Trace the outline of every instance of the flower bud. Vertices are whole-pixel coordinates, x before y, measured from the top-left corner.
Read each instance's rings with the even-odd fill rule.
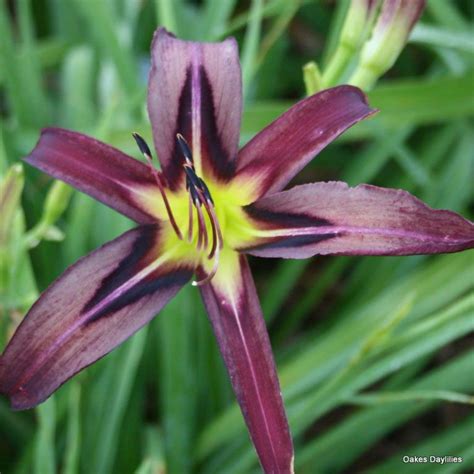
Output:
[[[423,11],[425,4],[425,0],[385,0],[383,4],[381,12],[375,25],[370,39],[366,41],[361,52],[360,63],[350,81],[351,84],[364,88],[368,88],[372,86],[379,77],[392,67],[403,48],[413,27]]]
[[[355,49],[366,39],[370,31],[370,27],[374,18],[378,1],[376,0],[352,0],[347,13],[341,32],[340,39],[340,43],[350,48]]]
[[[72,192],[72,187],[61,181],[55,181],[48,192],[45,203],[42,220],[44,223],[49,225],[55,223],[65,210],[69,202]]]
[[[378,0],[352,0],[348,9],[341,31],[337,47],[322,77],[321,83],[323,87],[330,87],[339,83],[352,59],[363,42],[368,36],[375,14],[377,8]]]
[[[21,164],[15,164],[9,168],[4,178],[0,183],[0,247],[4,247],[8,242],[12,227],[14,218],[19,205],[24,182],[23,168]]]
[[[305,85],[307,96],[312,95],[316,93],[322,89],[321,84],[321,74],[318,66],[313,60],[303,66],[303,77]]]

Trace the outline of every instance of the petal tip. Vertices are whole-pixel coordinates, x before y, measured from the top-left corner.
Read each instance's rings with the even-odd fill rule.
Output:
[[[0,394],[4,395],[10,399],[10,406],[13,411],[18,411],[32,408],[37,405],[36,400],[33,400],[29,393],[20,386],[18,390],[12,383],[11,377],[8,377],[8,372],[4,361],[0,357]]]
[[[360,119],[361,120],[369,118],[379,113],[379,109],[370,106],[367,94],[361,89],[355,86],[349,85],[340,87],[346,87],[349,92],[357,94],[365,108],[365,113],[363,113]]]
[[[40,402],[31,397],[27,392],[23,391],[18,391],[11,394],[6,394],[10,399],[10,406],[13,411],[21,411],[31,409],[36,407]]]
[[[364,117],[368,117],[375,114],[379,112],[379,109],[370,107],[368,98],[366,93],[361,89],[359,87],[348,84],[343,84],[326,90],[327,92],[331,91],[332,94],[337,93],[342,95],[347,94],[355,94],[367,108],[367,113]],[[315,94],[323,93],[326,91],[322,91]]]
[[[153,41],[156,39],[163,38],[167,38],[176,39],[176,37],[173,33],[169,31],[164,27],[158,27],[154,32],[153,37]]]
[[[151,50],[154,51],[154,50],[160,42],[175,41],[181,43],[208,44],[214,44],[229,45],[229,47],[234,48],[238,50],[238,43],[235,37],[231,36],[227,37],[219,42],[194,41],[178,38],[174,33],[169,31],[164,27],[159,27],[154,31],[151,46]]]

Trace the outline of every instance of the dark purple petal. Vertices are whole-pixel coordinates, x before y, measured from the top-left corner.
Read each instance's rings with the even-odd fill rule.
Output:
[[[237,43],[232,37],[220,43],[199,43],[177,39],[162,28],[156,31],[151,48],[152,64],[149,80],[148,101],[148,109],[153,131],[154,142],[162,167],[171,187],[175,189],[183,175],[183,155],[176,141],[177,132],[182,134],[190,145],[198,174],[208,178],[212,176],[217,179],[227,180],[233,175],[238,146],[242,105],[241,90],[241,76]]]
[[[365,95],[357,88],[350,86],[339,86],[316,94],[299,102],[259,133],[240,150],[238,158],[236,180],[248,184],[254,189],[254,200],[266,194],[282,190],[291,179],[318,153],[348,128],[375,112],[368,106]]]
[[[141,194],[149,190],[157,189],[152,173],[146,165],[114,148],[85,135],[75,132],[58,128],[47,128],[42,131],[40,139],[30,155],[25,158],[28,163],[48,174],[67,183],[111,207],[137,222],[143,224],[156,222],[156,218],[149,214],[141,203]]]
[[[246,208],[247,213],[255,220],[255,226],[260,229],[259,237],[246,248],[242,250],[253,255],[268,257],[305,258],[316,254],[359,255],[401,255],[457,252],[474,247],[474,224],[452,211],[432,209],[406,191],[382,188],[364,184],[353,188],[342,182],[329,182],[304,185],[282,192],[267,196]]]
[[[281,397],[280,389],[268,335],[250,270],[245,256],[234,254],[229,257],[224,257],[218,272],[211,282],[200,287],[203,299],[206,307],[237,398],[264,471],[270,473],[293,473],[293,450],[291,437]]]
[[[166,255],[159,255],[160,240],[158,226],[143,226],[126,233],[81,259],[71,267],[45,291],[30,310],[12,338],[0,359],[0,391],[10,397],[13,409],[25,409],[33,407],[47,398],[63,383],[80,370],[96,361],[133,334],[157,314],[166,303],[191,277],[193,269],[190,265],[173,263]]]

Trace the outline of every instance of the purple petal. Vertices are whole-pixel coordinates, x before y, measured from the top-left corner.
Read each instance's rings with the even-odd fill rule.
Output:
[[[71,267],[43,293],[30,310],[12,338],[0,359],[0,391],[10,397],[13,409],[25,409],[33,407],[47,398],[63,383],[79,371],[102,357],[148,322],[191,277],[193,270],[190,265],[174,263],[163,255],[159,256],[160,241],[158,226],[143,226],[126,233],[81,259]]]
[[[245,256],[233,253],[222,260],[218,272],[210,283],[201,287],[202,296],[212,324],[237,398],[264,471],[268,473],[293,473],[293,446],[281,397],[280,389],[272,354],[270,343],[250,270]]]
[[[162,167],[171,187],[175,189],[183,175],[183,156],[176,142],[177,133],[182,134],[190,145],[198,173],[208,178],[211,174],[216,179],[227,180],[233,175],[238,146],[242,105],[241,90],[241,76],[237,43],[232,37],[220,43],[200,43],[176,39],[161,27],[156,31],[151,48],[152,64],[149,80],[148,101],[148,109],[153,131],[154,142]]]
[[[80,133],[58,128],[47,128],[42,131],[40,139],[33,151],[24,159],[31,165],[56,178],[66,182],[74,187],[111,207],[137,222],[143,224],[156,222],[156,218],[149,214],[141,203],[143,199],[140,194],[157,188],[151,172],[147,166],[116,149],[112,147]]]
[[[251,187],[254,191],[254,200],[266,194],[282,190],[291,179],[318,153],[348,128],[375,112],[368,106],[365,95],[357,88],[350,86],[340,86],[321,92],[299,102],[259,133],[239,152],[236,179],[246,183],[251,183]]]
[[[421,201],[405,191],[362,185],[352,188],[341,182],[329,182],[304,185],[263,198],[246,209],[260,231],[260,236],[243,251],[254,255],[268,257],[305,258],[317,254],[358,255],[401,255],[457,252],[474,247],[474,224],[453,212],[445,210],[433,210]]]

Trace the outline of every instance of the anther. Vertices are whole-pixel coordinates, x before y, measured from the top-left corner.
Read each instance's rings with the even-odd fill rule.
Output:
[[[159,189],[171,224],[176,234],[181,241],[183,237],[172,212],[165,190],[162,180],[162,176],[154,166],[152,160],[152,155],[149,147],[143,137],[142,137],[137,133],[133,131],[132,135],[136,142],[139,149],[147,161],[149,167],[157,185]]]
[[[183,155],[191,164],[191,166],[193,162],[192,153],[188,144],[184,137],[179,133],[178,133],[176,137],[177,137],[177,141],[181,151]]]
[[[147,144],[145,140],[139,134],[133,131],[132,135],[136,142],[139,149],[143,155],[151,160],[152,160],[152,157],[150,149]]]

